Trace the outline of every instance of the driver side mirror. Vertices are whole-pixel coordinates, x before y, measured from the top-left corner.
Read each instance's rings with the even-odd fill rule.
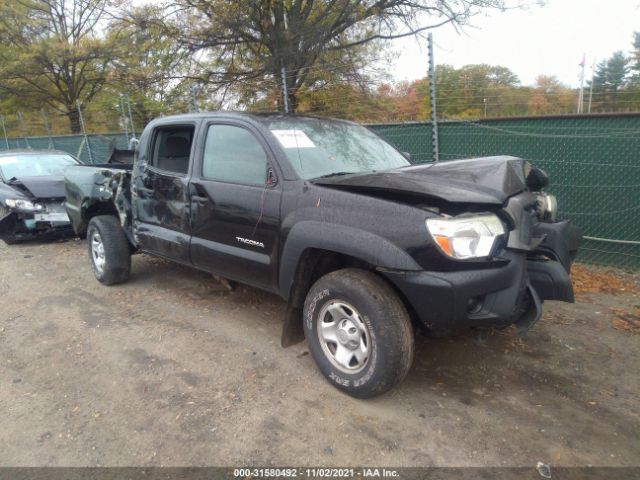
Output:
[[[408,152],[401,152],[404,157],[409,161],[411,161],[411,154]]]

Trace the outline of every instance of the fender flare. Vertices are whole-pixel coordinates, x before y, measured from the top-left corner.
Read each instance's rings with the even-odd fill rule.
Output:
[[[396,270],[422,270],[415,260],[403,249],[386,239],[368,231],[345,225],[314,221],[303,221],[295,224],[288,234],[281,256],[279,282],[279,290],[282,297],[288,300],[291,294],[300,260],[306,250],[316,248],[350,256],[359,259],[377,267]]]

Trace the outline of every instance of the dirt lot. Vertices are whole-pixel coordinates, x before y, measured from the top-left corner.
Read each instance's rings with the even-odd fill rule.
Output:
[[[142,255],[134,257],[132,280],[126,285],[108,288],[96,283],[88,266],[84,242],[73,240],[0,247],[0,412],[0,466],[66,465],[311,465],[468,466],[503,465],[534,466],[540,461],[554,465],[640,465],[640,356],[637,314],[640,297],[624,282],[610,293],[582,293],[576,305],[548,304],[543,320],[522,340],[511,331],[439,340],[418,337],[415,363],[407,380],[393,392],[375,400],[359,401],[338,392],[321,378],[303,344],[283,350],[279,347],[281,299],[244,286],[230,293],[207,275]],[[592,273],[582,271],[582,281],[588,282]]]

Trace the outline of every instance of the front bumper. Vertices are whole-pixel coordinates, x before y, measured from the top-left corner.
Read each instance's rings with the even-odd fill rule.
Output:
[[[448,272],[428,272],[388,271],[382,272],[402,293],[423,325],[431,332],[440,335],[448,334],[454,331],[472,327],[506,326],[514,323],[522,317],[528,283],[525,255],[507,252],[505,256],[509,261],[506,265],[489,269]]]
[[[13,211],[0,218],[0,238],[15,239],[28,238],[41,235],[56,234],[61,234],[66,233],[71,230],[71,224],[66,213],[62,214],[61,212],[53,211],[38,213],[14,212]]]
[[[567,221],[554,224],[545,224],[543,240],[535,251],[504,250],[500,255],[506,262],[490,268],[450,272],[408,271],[381,271],[403,295],[423,325],[431,332],[438,335],[446,335],[458,330],[474,327],[502,327],[514,324],[522,334],[541,317],[541,303],[545,300],[556,300],[573,302],[573,289],[569,275],[571,263],[580,242],[580,235]],[[559,238],[568,239],[560,243]]]

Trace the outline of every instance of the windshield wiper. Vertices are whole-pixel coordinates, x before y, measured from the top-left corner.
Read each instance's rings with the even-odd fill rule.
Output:
[[[317,177],[316,177],[311,180],[314,180],[333,177],[337,176],[352,175],[358,175],[365,174],[374,173],[377,171],[375,170],[370,170],[370,171],[348,172],[336,172],[327,174]]]
[[[314,181],[316,179],[328,178],[336,176],[350,175],[351,174],[358,173],[356,172],[335,172],[331,173],[316,177],[314,177]]]

